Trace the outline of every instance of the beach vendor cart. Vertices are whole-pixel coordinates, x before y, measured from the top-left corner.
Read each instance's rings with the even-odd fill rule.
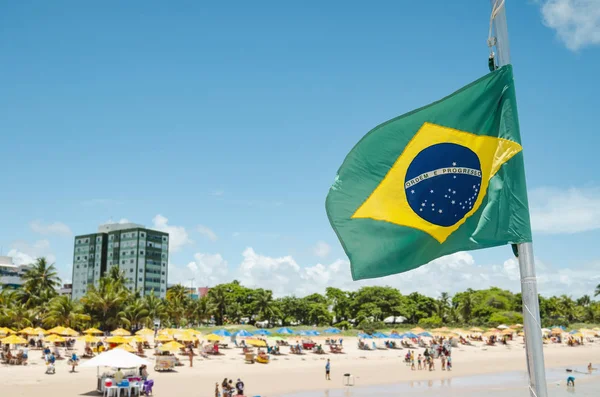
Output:
[[[96,391],[104,394],[107,389],[114,389],[119,392],[124,388],[127,392],[130,396],[129,391],[133,391],[135,395],[139,395],[140,390],[142,386],[142,380],[138,374],[138,368],[142,365],[151,365],[148,361],[134,354],[128,352],[123,349],[115,349],[102,353],[80,365],[81,368],[90,367],[97,367],[97,376]],[[114,379],[114,374],[119,368],[123,375],[123,382],[117,385]],[[99,372],[101,367],[106,370],[102,373]]]
[[[155,357],[155,363],[154,370],[157,371],[169,371],[174,369],[177,360],[175,356],[171,355],[160,355]]]

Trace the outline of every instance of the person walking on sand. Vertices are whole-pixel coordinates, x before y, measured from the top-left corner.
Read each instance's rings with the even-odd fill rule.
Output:
[[[190,368],[193,367],[193,355],[194,357],[193,351],[191,347],[191,346],[187,349],[189,349],[189,354]]]
[[[411,355],[411,370],[415,371],[413,370],[417,369],[415,367],[415,362],[414,355]]]
[[[422,370],[423,369],[422,364],[422,356],[420,353],[418,356],[418,370]]]
[[[452,366],[451,355],[449,355],[448,354],[447,361],[446,368],[447,366],[447,371],[451,371]]]
[[[444,354],[442,353],[440,357],[441,359],[441,367],[442,371],[445,371],[446,369],[446,358]]]
[[[327,359],[327,362],[325,367],[326,379],[327,380],[331,380],[330,377],[330,361],[331,360]]]
[[[221,397],[221,395],[219,389],[219,384],[217,381],[215,384],[215,397]]]

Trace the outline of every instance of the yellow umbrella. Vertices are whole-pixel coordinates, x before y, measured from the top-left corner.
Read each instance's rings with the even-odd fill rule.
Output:
[[[55,342],[63,342],[67,341],[62,337],[58,335],[53,334],[44,338],[45,341],[48,342],[54,343]]]
[[[502,334],[505,335],[512,335],[515,331],[511,329],[506,329],[502,331]]]
[[[40,327],[38,327],[33,330],[36,331],[38,335],[41,334],[46,334],[47,332],[47,331]]]
[[[477,332],[479,333],[484,331],[482,329],[477,327],[472,327],[474,328],[470,328],[469,331],[472,332]]]
[[[257,347],[265,347],[267,346],[266,342],[262,340],[252,339],[247,339],[246,342],[248,344]]]
[[[12,335],[10,336],[5,338],[0,341],[4,344],[26,344],[27,342],[27,340],[23,338],[16,335]]]
[[[143,328],[135,333],[137,335],[141,335],[145,336],[154,335],[154,331],[150,329],[147,328]]]
[[[90,328],[82,332],[85,334],[99,334],[100,336],[104,332],[96,328]]]
[[[131,338],[131,341],[138,343],[148,342],[146,341],[148,340],[144,337],[140,335],[136,335]]]
[[[88,343],[94,343],[99,341],[99,338],[94,336],[90,334],[88,334],[86,335],[80,339],[82,341]]]
[[[186,333],[184,334],[179,334],[175,336],[175,340],[176,339],[183,342],[194,342],[196,339],[196,337],[192,335]]]
[[[171,342],[169,342],[160,347],[160,350],[165,351],[178,351],[185,346],[177,342],[173,341]]]
[[[124,329],[120,328],[111,332],[111,335],[114,336],[130,336],[131,334],[130,332]]]
[[[65,330],[65,328],[61,326],[57,326],[47,331],[48,334],[59,334]]]
[[[214,334],[210,334],[206,336],[206,340],[211,341],[220,341],[224,339],[220,336]]]
[[[424,329],[420,327],[416,327],[410,330],[413,333],[417,334],[421,333],[426,332],[425,329]]]
[[[551,334],[561,334],[565,332],[560,328],[554,328],[551,330]]]
[[[464,333],[466,332],[462,329],[456,328],[451,331],[451,332],[459,335]]]
[[[118,346],[117,345],[116,349],[122,349],[126,351],[131,353],[135,353],[136,351],[133,347],[128,344],[122,344]]]
[[[484,332],[483,336],[488,337],[493,336],[498,334],[498,331],[489,331],[485,333]]]
[[[11,329],[6,327],[2,327],[1,329],[0,327],[0,335],[13,334],[17,333],[15,331]]]
[[[118,344],[127,343],[130,341],[122,336],[113,336],[111,337],[107,338],[107,342],[110,343],[114,343]]]
[[[58,333],[61,335],[64,336],[79,336],[79,333],[76,331],[70,328],[65,328],[62,332]]]
[[[23,329],[18,332],[20,334],[33,335],[37,335],[32,327],[28,327]]]
[[[173,338],[170,336],[165,334],[161,334],[163,335],[159,335],[156,339],[155,337],[155,341],[162,342],[167,342],[172,340]]]
[[[443,327],[439,328],[433,329],[434,332],[447,332],[450,330],[446,327]]]
[[[573,334],[570,336],[574,337],[579,338],[583,337],[582,333],[578,332],[580,333]]]
[[[521,324],[515,324],[509,327],[515,329],[523,328],[523,325]]]

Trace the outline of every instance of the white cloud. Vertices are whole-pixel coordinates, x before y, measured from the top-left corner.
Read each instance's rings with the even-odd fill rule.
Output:
[[[34,263],[36,259],[40,257],[46,257],[49,263],[55,263],[56,258],[52,251],[49,240],[42,239],[44,240],[39,240],[32,244],[25,241],[16,241],[12,244],[7,256],[13,257],[13,263],[17,265],[28,264]]]
[[[176,252],[180,250],[183,246],[194,243],[189,237],[187,232],[185,228],[181,226],[174,226],[168,224],[168,218],[167,218],[159,214],[153,218],[153,228],[157,230],[165,232],[169,234],[169,252]]]
[[[215,190],[214,189],[211,193],[212,196],[218,197],[223,196],[225,192],[223,190],[219,189]]]
[[[30,222],[30,227],[33,232],[44,235],[72,236],[72,232],[70,228],[66,224],[59,222],[45,224],[38,220]]]
[[[547,0],[541,2],[541,11],[544,24],[556,31],[559,38],[570,50],[575,51],[585,47],[600,44],[600,0]]]
[[[234,232],[232,235],[232,237],[239,237],[241,233],[239,232]]]
[[[230,268],[220,254],[196,254],[193,261],[183,268],[175,267],[170,271],[170,281],[189,283],[189,278],[195,278],[195,285],[205,285],[212,286],[237,279],[246,287],[271,289],[275,296],[293,295],[298,296],[305,296],[314,292],[323,293],[328,286],[336,287],[348,290],[355,290],[363,286],[390,286],[398,288],[404,295],[416,291],[429,296],[436,297],[442,292],[456,293],[470,288],[479,289],[495,286],[515,292],[520,292],[520,278],[518,262],[513,257],[500,264],[478,264],[469,252],[461,252],[437,259],[426,265],[406,273],[377,279],[353,281],[350,274],[350,267],[348,261],[339,259],[326,264],[320,263],[302,267],[292,256],[272,257],[260,254],[249,247],[242,252],[242,260],[238,267]],[[537,259],[538,291],[544,296],[566,294],[576,297],[586,294],[592,294],[596,285],[600,283],[600,262],[567,268],[556,268]]]
[[[328,256],[331,250],[331,248],[328,244],[323,241],[318,241],[314,247],[313,248],[313,252],[317,257],[324,258]]]
[[[197,227],[197,231],[202,235],[207,238],[211,241],[215,242],[218,238],[218,237],[214,231],[208,227],[203,225],[198,225]]]
[[[571,188],[567,189],[547,188],[539,188],[530,192],[530,207],[532,227],[535,232],[551,234],[569,234],[594,230],[600,228],[600,188]]]

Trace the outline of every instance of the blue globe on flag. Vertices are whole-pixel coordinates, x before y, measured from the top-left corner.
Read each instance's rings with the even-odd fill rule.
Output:
[[[454,225],[472,210],[479,195],[482,177],[480,160],[474,151],[468,148],[454,143],[442,143],[428,147],[415,156],[407,171],[405,181],[405,192],[407,200],[412,210],[421,218],[433,224],[446,227]]]

